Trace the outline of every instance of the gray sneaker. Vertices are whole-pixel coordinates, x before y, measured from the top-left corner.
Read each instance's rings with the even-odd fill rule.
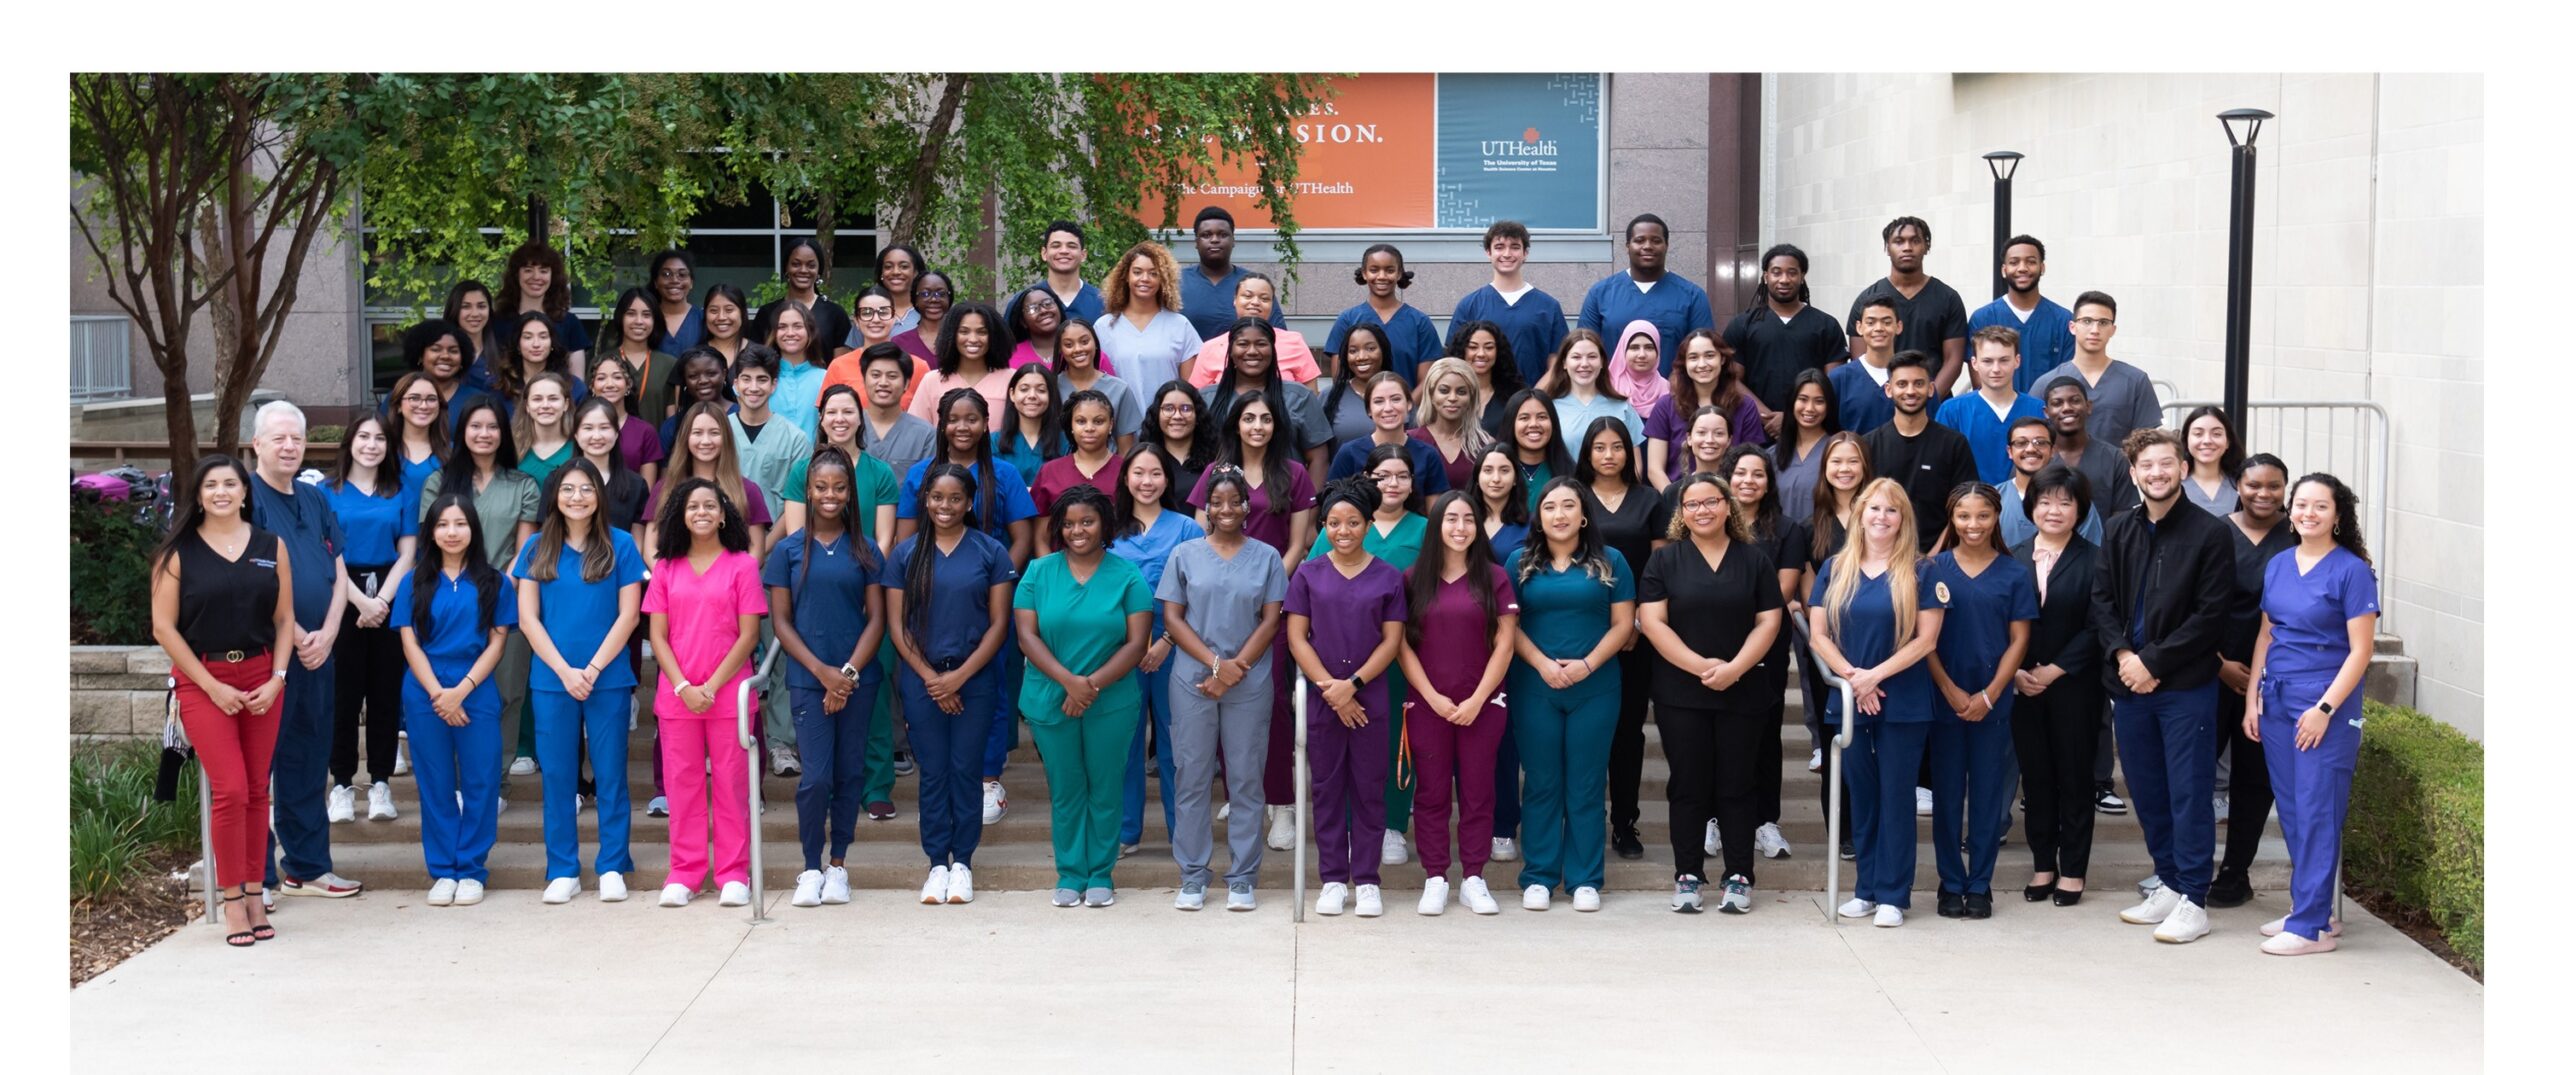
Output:
[[[1098,886],[1086,890],[1083,895],[1083,901],[1086,906],[1098,908],[1108,907],[1116,903],[1116,896],[1112,887]]]
[[[1205,884],[1201,882],[1185,882],[1177,894],[1175,901],[1175,909],[1185,911],[1196,911],[1205,907]]]
[[[1254,910],[1256,905],[1254,885],[1240,882],[1231,882],[1228,887],[1226,907],[1229,911],[1245,912]]]
[[[1676,913],[1697,914],[1703,910],[1701,893],[1702,881],[1699,877],[1689,874],[1683,874],[1676,878],[1672,908]]]
[[[1728,876],[1723,886],[1723,894],[1718,911],[1728,914],[1745,914],[1750,910],[1752,885],[1739,874]]]
[[[1053,891],[1052,902],[1054,907],[1069,908],[1080,906],[1083,902],[1083,895],[1075,889],[1064,887],[1059,887]]]

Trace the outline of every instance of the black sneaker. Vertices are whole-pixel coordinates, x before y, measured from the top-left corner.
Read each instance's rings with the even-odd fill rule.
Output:
[[[2204,902],[2207,908],[2224,909],[2237,907],[2254,900],[2254,891],[2245,873],[2237,876],[2226,874],[2217,877],[2208,888]]]
[[[1614,850],[1621,858],[1633,860],[1642,858],[1644,854],[1644,846],[1641,842],[1634,827],[1626,826],[1616,829],[1612,842]]]
[[[1992,902],[1989,894],[1967,894],[1963,899],[1964,916],[1971,919],[1989,919],[1992,915]]]
[[[1948,918],[1967,918],[1967,911],[1964,894],[1940,890],[1937,899],[1937,916]]]
[[[2101,813],[2113,815],[2125,815],[2128,811],[2128,804],[2111,789],[2101,789],[2096,796],[2096,809]]]

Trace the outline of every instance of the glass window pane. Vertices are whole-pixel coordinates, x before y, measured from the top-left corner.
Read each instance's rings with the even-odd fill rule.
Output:
[[[367,401],[377,401],[387,394],[400,377],[408,371],[403,361],[401,336],[407,321],[373,319],[368,321],[371,364],[371,391]]]
[[[871,234],[847,234],[840,231],[835,237],[832,252],[832,270],[824,293],[841,301],[874,277],[877,257],[877,238]]]
[[[715,284],[729,284],[752,296],[758,288],[778,275],[774,238],[770,235],[697,235],[688,239],[688,248],[695,256],[695,290],[696,302]]]

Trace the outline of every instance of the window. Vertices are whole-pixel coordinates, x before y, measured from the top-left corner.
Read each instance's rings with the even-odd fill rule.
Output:
[[[71,317],[69,348],[70,401],[80,403],[128,398],[132,393],[132,370],[130,353],[131,327],[129,320],[121,315],[75,315]]]

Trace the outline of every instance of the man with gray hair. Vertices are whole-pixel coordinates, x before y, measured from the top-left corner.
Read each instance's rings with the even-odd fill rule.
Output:
[[[274,816],[264,872],[268,893],[336,898],[357,895],[362,885],[333,874],[325,802],[329,781],[327,767],[334,736],[334,644],[337,640],[349,585],[342,554],[345,539],[327,497],[318,490],[299,490],[296,475],[303,463],[307,426],[303,413],[290,402],[273,401],[256,411],[252,440],[256,479],[252,484],[254,524],[276,535],[295,565],[324,565],[319,571],[306,568],[293,572],[294,660],[288,667],[272,767]],[[275,857],[280,845],[284,856],[281,875]]]

